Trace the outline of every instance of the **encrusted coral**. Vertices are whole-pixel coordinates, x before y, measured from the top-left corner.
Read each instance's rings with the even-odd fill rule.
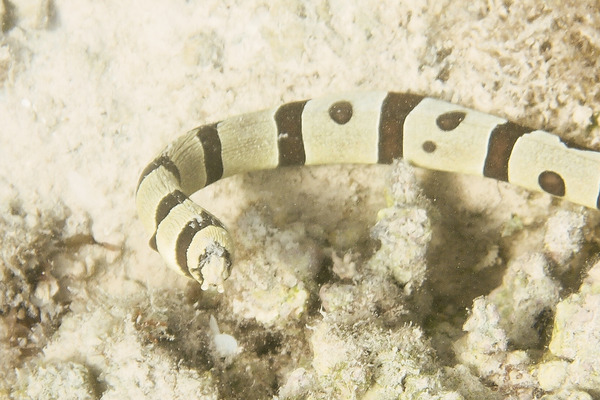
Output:
[[[151,322],[162,315],[165,309],[153,311],[146,298],[140,297],[118,305],[106,302],[102,308],[87,312],[67,315],[53,338],[44,349],[44,353],[16,370],[16,377],[0,385],[0,394],[8,389],[3,384],[11,384],[13,399],[48,398],[96,399],[144,398],[149,399],[188,399],[200,396],[207,399],[217,399],[217,390],[211,373],[205,368],[190,368],[177,364],[164,347],[158,347],[161,341],[172,342],[169,338],[155,334],[157,324]],[[187,341],[207,344],[206,337],[197,339],[189,337]],[[146,323],[140,323],[140,313],[154,313],[153,317],[143,317]],[[184,315],[193,310],[190,306],[185,306]],[[205,332],[209,329],[206,320]],[[163,307],[172,307],[167,303]],[[137,313],[132,313],[137,308]]]
[[[421,286],[425,279],[426,264],[425,256],[432,233],[430,223],[427,214],[427,204],[416,183],[414,173],[405,163],[396,162],[389,191],[389,207],[379,211],[377,224],[372,228],[371,235],[380,242],[380,247],[369,262],[368,268],[375,269],[387,269],[393,278],[404,287],[406,294],[410,294],[413,290]]]
[[[7,190],[2,199],[0,213],[0,235],[2,242],[0,249],[0,358],[15,361],[35,353],[45,346],[48,337],[59,323],[66,306],[65,298],[60,299],[58,295],[61,289],[53,264],[53,258],[64,245],[64,240],[71,235],[75,236],[86,227],[72,226],[68,223],[68,210],[63,206],[59,205],[52,211],[39,212],[36,208],[22,208],[17,197],[12,197]],[[7,371],[3,369],[10,366],[3,362],[0,371],[0,381]]]
[[[294,395],[322,393],[314,398],[336,398],[395,399],[399,397],[410,398],[424,398],[455,399],[462,398],[458,394],[445,388],[434,361],[434,353],[419,327],[407,325],[393,330],[380,328],[369,322],[348,326],[337,323],[333,319],[326,316],[323,320],[311,329],[310,343],[313,353],[312,365],[315,383],[311,391],[295,391]],[[297,382],[296,376],[292,375],[283,392],[290,391],[291,382]]]
[[[557,360],[542,364],[538,373],[541,385],[547,390],[554,390],[560,388],[570,388],[600,392],[600,263],[596,263],[589,271],[578,292],[572,294],[557,304],[551,340],[549,344],[550,355]]]
[[[530,253],[510,261],[504,274],[502,284],[491,292],[487,297],[488,301],[495,305],[497,310],[500,315],[499,324],[504,330],[512,345],[518,348],[536,347],[545,338],[544,331],[553,314],[556,303],[559,299],[560,285],[549,273],[550,267],[544,256],[539,253]]]

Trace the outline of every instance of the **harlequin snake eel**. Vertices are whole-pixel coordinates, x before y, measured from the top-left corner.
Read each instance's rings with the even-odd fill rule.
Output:
[[[376,91],[333,96],[288,103],[272,109],[232,117],[216,123],[199,127],[178,138],[144,169],[139,180],[136,195],[137,211],[151,237],[150,245],[161,254],[169,267],[179,273],[197,280],[204,289],[212,287],[220,291],[231,270],[233,249],[232,239],[220,220],[188,198],[191,194],[220,179],[244,172],[275,168],[281,166],[351,163],[362,164],[390,164],[394,159],[403,158],[413,165],[429,169],[484,176],[507,182],[535,191],[541,191],[592,208],[600,208],[600,152],[568,147],[558,136],[521,126],[501,118],[442,101],[412,94]]]

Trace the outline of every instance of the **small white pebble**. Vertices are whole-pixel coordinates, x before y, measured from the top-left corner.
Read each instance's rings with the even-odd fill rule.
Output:
[[[238,354],[241,350],[236,340],[233,336],[226,334],[220,333],[217,322],[214,316],[212,315],[210,316],[209,325],[210,329],[213,336],[213,341],[215,352],[218,357],[225,358],[234,356]]]

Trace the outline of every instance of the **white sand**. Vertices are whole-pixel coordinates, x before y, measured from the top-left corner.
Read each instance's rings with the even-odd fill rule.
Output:
[[[149,246],[134,209],[134,191],[140,171],[171,139],[193,127],[237,114],[332,92],[381,89],[426,94],[554,132],[581,145],[599,147],[600,131],[591,118],[600,112],[600,10],[597,1],[400,1],[247,1],[115,1],[11,0],[0,3],[2,30],[0,37],[0,207],[0,360],[0,398],[239,398],[301,397],[414,398],[418,393],[447,398],[565,396],[599,396],[600,384],[589,377],[600,371],[597,359],[577,364],[586,347],[571,345],[574,351],[549,346],[558,295],[579,294],[573,302],[593,315],[578,339],[594,344],[598,315],[595,289],[578,289],[596,254],[598,213],[484,179],[419,172],[421,186],[434,203],[408,201],[411,212],[427,211],[432,234],[428,255],[418,261],[427,266],[426,283],[411,274],[399,289],[391,275],[371,280],[369,230],[379,209],[386,206],[383,189],[388,167],[329,167],[258,173],[231,178],[199,193],[198,200],[227,223],[239,244],[235,270],[223,296],[202,294],[195,284],[169,271]],[[543,255],[548,264],[528,270],[526,279],[505,266],[528,252]],[[213,314],[222,335],[231,335],[241,347],[223,358],[208,321]],[[525,279],[541,302],[524,308],[515,298],[505,298]],[[479,295],[467,329],[465,311]],[[569,211],[545,226],[547,219],[562,209]],[[569,243],[561,233],[567,230],[580,239]],[[395,348],[389,337],[415,347]],[[322,353],[336,346],[337,354]]]

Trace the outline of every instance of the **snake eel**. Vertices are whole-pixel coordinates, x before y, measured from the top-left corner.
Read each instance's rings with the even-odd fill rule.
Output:
[[[199,127],[178,138],[143,170],[137,187],[136,203],[139,216],[151,236],[150,246],[159,252],[170,268],[199,282],[203,289],[214,288],[222,292],[224,280],[228,278],[232,267],[233,244],[229,233],[217,218],[188,198],[194,192],[220,179],[239,173],[285,166],[343,163],[390,164],[394,159],[403,158],[413,165],[429,169],[484,176],[511,183],[531,190],[544,192],[590,208],[600,208],[600,153],[589,149],[573,148],[562,142],[560,138],[544,131],[531,129],[494,116],[435,99],[407,93],[375,91],[363,93],[353,93],[288,103],[272,109],[232,117],[216,123]]]

